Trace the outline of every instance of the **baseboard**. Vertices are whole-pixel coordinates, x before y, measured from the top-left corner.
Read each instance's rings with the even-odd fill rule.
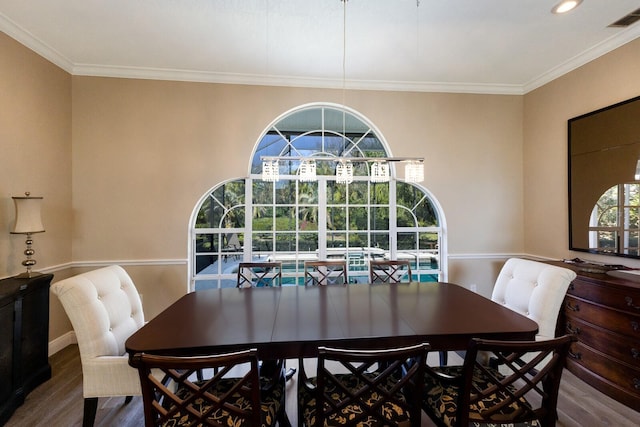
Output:
[[[48,355],[49,357],[56,353],[60,351],[69,345],[78,343],[74,331],[69,331],[61,336],[49,342],[48,347]]]

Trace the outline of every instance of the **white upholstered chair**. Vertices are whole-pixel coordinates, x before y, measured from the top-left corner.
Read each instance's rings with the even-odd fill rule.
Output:
[[[538,333],[536,337],[536,341],[554,338],[559,312],[569,285],[576,278],[576,273],[569,269],[535,261],[517,258],[509,258],[503,266],[496,280],[492,294],[491,300],[529,318],[538,324]],[[446,352],[440,352],[441,365],[447,364],[448,358]],[[460,356],[465,352],[459,352]]]
[[[510,258],[503,266],[495,283],[491,299],[496,302],[535,321],[538,325],[539,330],[535,340],[542,340],[554,338],[559,312],[569,285],[576,278],[576,273],[569,269],[555,266],[535,261],[515,258]]]
[[[99,397],[126,396],[125,404],[129,402],[132,396],[141,394],[140,382],[137,370],[129,366],[125,346],[126,339],[144,324],[144,316],[140,298],[133,281],[122,267],[114,265],[85,273],[56,282],[51,287],[53,293],[57,295],[70,320],[76,335],[82,363],[84,408],[83,426],[92,426],[95,419]]]

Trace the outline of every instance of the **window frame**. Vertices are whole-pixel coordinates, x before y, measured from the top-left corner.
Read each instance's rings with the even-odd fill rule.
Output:
[[[331,186],[345,186],[345,184],[333,184],[335,178],[332,174],[318,175],[316,205],[300,203],[300,182],[295,175],[281,175],[281,183],[292,183],[296,193],[292,203],[278,205],[276,190],[278,183],[271,186],[272,195],[254,204],[254,183],[264,182],[256,166],[260,144],[275,126],[290,115],[312,108],[330,109],[337,110],[341,114],[349,114],[349,120],[358,119],[368,129],[361,139],[373,136],[377,139],[384,156],[392,157],[385,141],[377,129],[358,113],[339,104],[313,103],[295,108],[277,118],[261,135],[254,148],[249,164],[247,177],[227,180],[213,187],[203,195],[196,205],[191,216],[188,249],[188,274],[189,292],[198,289],[197,283],[213,282],[218,287],[228,286],[237,279],[235,271],[222,271],[223,263],[218,263],[217,271],[203,273],[197,270],[201,264],[199,260],[203,257],[218,258],[213,262],[231,257],[243,262],[251,262],[256,254],[278,258],[279,253],[278,246],[278,236],[294,235],[295,245],[294,261],[296,266],[293,271],[283,271],[283,284],[303,283],[303,261],[315,257],[300,249],[300,232],[299,215],[301,206],[317,206],[317,239],[318,245],[316,259],[326,259],[331,257],[333,252],[327,243],[327,210],[332,207],[345,207],[345,226],[335,232],[345,234],[344,248],[353,248],[348,244],[351,238],[366,236],[368,246],[358,251],[345,251],[345,258],[354,264],[350,266],[350,273],[360,281],[368,281],[368,258],[375,256],[371,244],[373,234],[388,234],[388,250],[386,256],[390,259],[396,259],[400,255],[413,257],[415,261],[415,270],[412,266],[413,276],[435,278],[439,281],[447,281],[447,253],[444,215],[438,202],[426,188],[396,179],[395,168],[391,167],[391,179],[388,185],[388,200],[381,204],[372,203],[371,184],[367,175],[355,175],[353,186],[365,184],[367,190],[366,203],[350,203],[346,195],[351,189],[345,189],[345,199],[340,203],[329,203],[334,195],[327,192]],[[202,207],[209,197],[216,192],[227,193],[220,187],[240,181],[244,182],[244,197],[241,203],[225,207],[225,214],[237,209],[244,209],[243,226],[225,227],[225,218],[221,217],[217,227],[197,228],[198,217]],[[397,187],[399,183],[413,186],[420,194],[419,200],[413,200],[414,206],[397,206]],[[270,230],[254,230],[254,207],[267,210],[271,205],[273,224]],[[279,207],[291,208],[294,213],[295,229],[277,230],[279,226],[275,214]],[[421,202],[428,203],[436,222],[434,226],[420,226],[414,211]],[[380,230],[371,228],[371,211],[380,207],[388,209],[388,228]],[[367,229],[352,228],[349,222],[350,208],[367,210]],[[434,243],[429,268],[421,268],[421,257],[427,253],[420,253],[420,241],[426,236],[436,236],[426,241]],[[207,251],[198,251],[198,240],[200,235],[213,235],[218,249]],[[272,234],[273,238],[270,250],[261,250],[255,247],[257,233]],[[411,233],[415,242],[414,254],[398,249],[398,237],[404,235],[411,241]],[[223,243],[235,232],[242,244],[239,251],[222,250]],[[409,226],[397,226],[398,208],[411,213],[414,223]],[[288,150],[291,156],[301,155],[298,150]],[[359,148],[356,142],[350,146],[351,150]],[[213,199],[222,205],[227,202]],[[432,268],[434,256],[436,268]],[[363,263],[356,267],[355,261]],[[315,133],[317,129],[305,133]]]

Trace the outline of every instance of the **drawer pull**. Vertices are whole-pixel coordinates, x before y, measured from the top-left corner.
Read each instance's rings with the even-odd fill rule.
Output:
[[[640,390],[640,379],[636,378],[633,379],[634,387],[636,390]]]
[[[577,327],[573,328],[571,324],[572,323],[567,323],[566,328],[566,329],[568,333],[577,335],[581,333],[581,331],[580,327]]]
[[[568,290],[572,291],[575,290],[575,286],[573,282],[572,281],[569,285]]]
[[[638,349],[634,348],[632,348],[631,351],[632,357],[635,359],[640,359],[640,351]]]
[[[577,312],[580,311],[580,307],[579,304],[571,305],[568,301],[566,304],[566,308],[571,311]]]
[[[580,352],[577,352],[575,353],[571,351],[569,351],[568,356],[576,360],[581,360],[582,356]]]
[[[631,297],[627,296],[626,298],[625,296],[625,300],[627,304],[627,306],[636,310],[640,310],[640,306],[636,305],[634,305],[633,300]]]
[[[631,321],[631,323],[630,323],[633,330],[634,331],[638,331],[640,328],[640,327],[639,323],[635,321]]]

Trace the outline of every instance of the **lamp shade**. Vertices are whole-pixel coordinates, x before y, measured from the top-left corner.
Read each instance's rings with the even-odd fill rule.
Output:
[[[14,201],[16,214],[14,227],[11,233],[14,234],[23,234],[43,232],[45,231],[41,218],[41,206],[43,197],[32,197],[27,192],[23,197],[12,197]]]

